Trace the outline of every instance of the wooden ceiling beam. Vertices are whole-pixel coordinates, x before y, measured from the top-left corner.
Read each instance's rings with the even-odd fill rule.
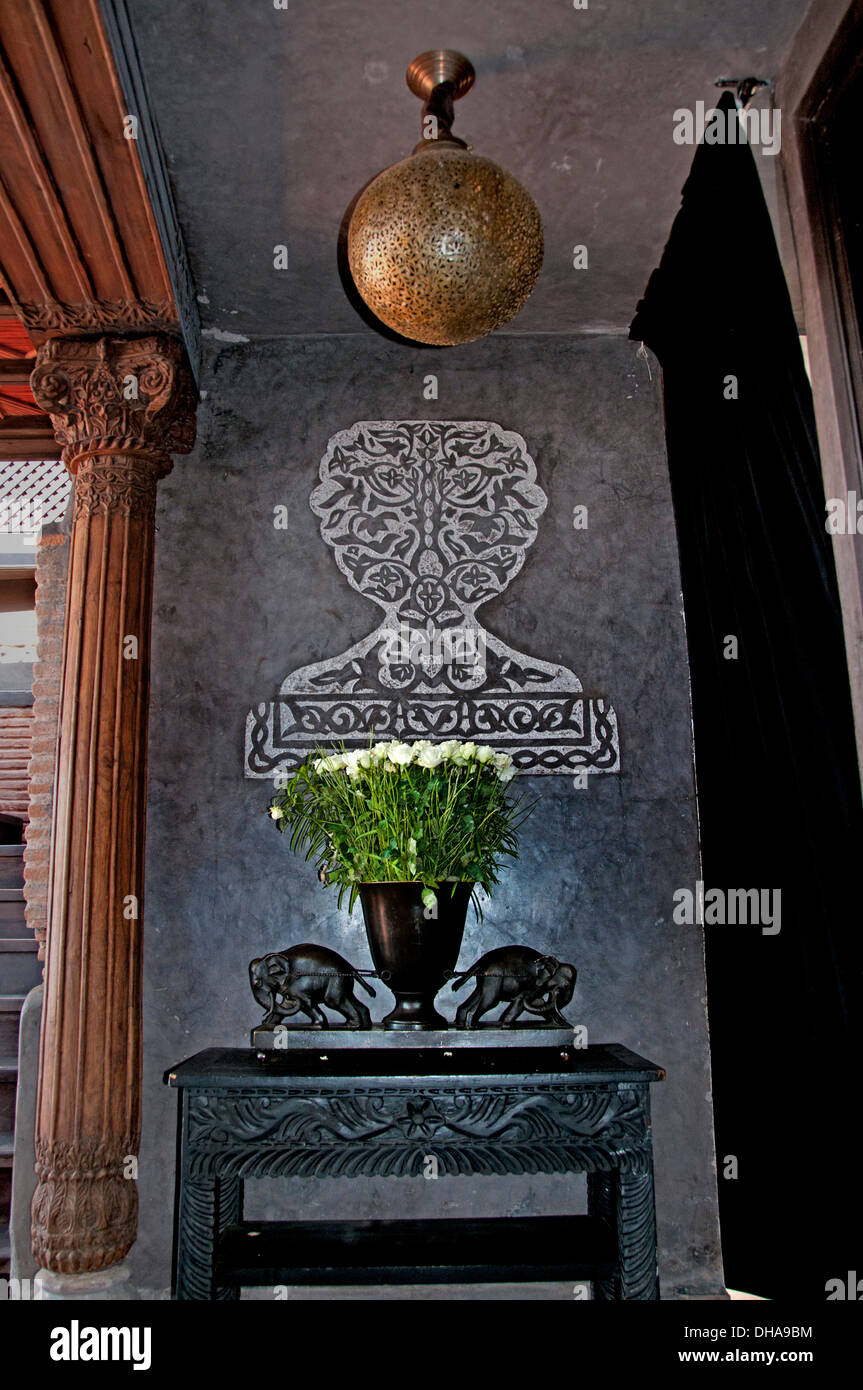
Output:
[[[128,108],[104,15],[109,12],[115,46],[121,33],[109,5],[107,12],[94,0],[14,0],[0,6],[0,273],[12,308],[37,345],[47,336],[72,336],[94,333],[145,333],[155,329],[191,337],[178,311],[171,279],[178,281],[175,259],[188,280],[179,228],[173,227],[169,244],[159,233],[142,161],[144,143],[148,170],[159,168],[168,187],[154,123],[146,103],[146,90],[127,38],[119,56],[124,74],[134,73],[140,110]],[[147,141],[138,141],[141,125],[146,127]]]
[[[0,451],[4,457],[8,456],[4,443],[8,438],[16,437],[22,440],[40,441],[44,438],[54,442],[54,433],[49,416],[43,412],[38,416],[7,416],[0,419]]]
[[[10,436],[1,440],[2,446],[2,458],[11,460],[27,462],[35,462],[59,458],[62,452],[56,445],[45,441],[44,445],[37,441]]]
[[[30,377],[35,366],[35,358],[18,357],[14,358],[0,358],[0,392],[7,386],[29,386]]]
[[[49,417],[45,415],[39,417],[15,416],[0,418],[0,459],[34,461],[60,458],[61,447],[55,438]]]

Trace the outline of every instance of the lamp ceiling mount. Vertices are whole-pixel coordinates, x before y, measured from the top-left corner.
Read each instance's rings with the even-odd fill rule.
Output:
[[[469,59],[457,51],[446,49],[434,49],[421,54],[412,61],[406,72],[407,86],[420,100],[427,101],[436,87],[446,83],[452,84],[452,98],[458,99],[467,94],[475,82],[475,70]]]

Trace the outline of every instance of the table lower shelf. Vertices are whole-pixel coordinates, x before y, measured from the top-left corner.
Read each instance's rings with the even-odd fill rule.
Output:
[[[248,1222],[227,1227],[219,1240],[216,1262],[216,1285],[228,1288],[277,1285],[347,1285],[454,1284],[514,1282],[558,1282],[609,1279],[616,1270],[616,1244],[610,1228],[593,1216],[552,1217],[333,1222]]]

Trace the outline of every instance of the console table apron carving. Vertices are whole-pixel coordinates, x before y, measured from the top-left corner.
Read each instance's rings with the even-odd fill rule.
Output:
[[[164,1080],[179,1091],[178,1165],[174,1236],[174,1294],[180,1300],[235,1299],[243,1285],[449,1283],[593,1280],[594,1299],[649,1300],[658,1298],[649,1086],[665,1072],[618,1044],[583,1048],[328,1049],[325,1053],[207,1049],[170,1070]],[[243,1223],[243,1184],[246,1178],[289,1176],[418,1176],[432,1155],[440,1175],[587,1173],[587,1216],[412,1221]]]

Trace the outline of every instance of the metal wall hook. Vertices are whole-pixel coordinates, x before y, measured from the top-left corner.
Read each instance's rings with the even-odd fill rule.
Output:
[[[725,78],[717,80],[714,85],[721,88],[734,88],[736,92],[737,102],[745,110],[758,87],[770,86],[769,80],[750,76],[742,79]]]

